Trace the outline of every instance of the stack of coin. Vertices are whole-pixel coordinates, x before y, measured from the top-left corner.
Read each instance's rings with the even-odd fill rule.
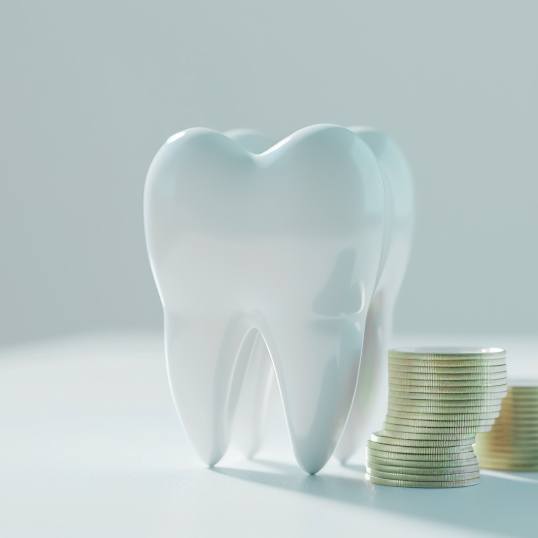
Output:
[[[481,467],[491,469],[518,471],[538,471],[538,381],[530,382],[510,382],[507,395],[502,403],[500,414],[490,432],[477,435],[476,444],[476,451]]]
[[[506,393],[506,364],[505,351],[499,348],[456,349],[452,348],[402,348],[389,351],[389,404],[383,430],[372,435],[367,447],[367,478],[374,484],[409,487],[456,487],[476,484],[479,479],[479,465],[473,447],[476,433],[490,430],[501,409],[501,401]]]

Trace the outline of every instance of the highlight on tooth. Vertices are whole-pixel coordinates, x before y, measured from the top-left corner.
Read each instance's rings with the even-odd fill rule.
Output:
[[[163,308],[167,369],[174,402],[195,451],[207,465],[217,464],[229,447],[233,430],[245,454],[252,455],[260,448],[264,437],[263,419],[271,400],[271,385],[277,383],[295,459],[304,472],[315,473],[323,467],[341,441],[336,454],[343,462],[356,452],[383,417],[386,389],[386,350],[390,336],[392,312],[409,253],[413,220],[413,192],[411,175],[400,149],[385,135],[374,130],[317,124],[300,130],[278,142],[257,131],[239,130],[223,133],[201,128],[189,129],[169,138],[152,161],[147,178],[144,197],[145,232],[150,263]]]

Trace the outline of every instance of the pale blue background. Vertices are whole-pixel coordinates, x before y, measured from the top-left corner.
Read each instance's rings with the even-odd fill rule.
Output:
[[[169,134],[196,124],[222,129],[251,125],[279,137],[308,123],[374,124],[391,132],[406,150],[416,175],[418,215],[415,247],[395,319],[398,332],[535,332],[538,327],[537,183],[538,43],[536,3],[519,1],[392,1],[219,1],[86,2],[33,0],[3,3],[0,18],[0,344],[91,330],[160,327],[160,308],[147,263],[142,228],[142,190],[146,169],[155,151]]]

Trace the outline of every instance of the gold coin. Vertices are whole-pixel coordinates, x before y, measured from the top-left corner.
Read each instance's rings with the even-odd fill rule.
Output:
[[[538,398],[534,395],[524,395],[516,393],[515,394],[508,384],[508,389],[507,400],[516,403],[520,403],[523,405],[538,406],[537,400]]]
[[[473,449],[471,444],[452,444],[437,446],[439,445],[430,446],[418,445],[404,446],[400,444],[393,444],[370,439],[367,443],[368,450],[374,450],[386,453],[393,453],[396,455],[409,455],[418,456],[423,455],[440,456],[461,454],[463,457],[474,453]],[[379,438],[376,433],[373,437]]]
[[[506,448],[498,447],[491,447],[488,449],[480,449],[480,456],[506,458],[510,458],[524,460],[531,460],[538,461],[538,447],[533,450],[519,450],[515,446],[511,451],[507,446]]]
[[[480,451],[479,456],[478,454],[479,459],[496,459],[503,460],[501,459],[509,460],[514,462],[527,463],[529,462],[538,464],[538,451],[529,452],[523,453],[515,451],[516,452],[493,450],[489,451]]]
[[[503,436],[503,435],[517,439],[521,437],[536,437],[538,434],[538,429],[524,424],[511,423],[505,424],[496,421],[492,429],[491,427],[490,438],[496,435],[499,436]]]
[[[476,437],[476,448],[482,450],[486,449],[503,450],[507,450],[512,451],[516,450],[523,451],[534,452],[538,453],[538,440],[530,441],[524,443],[514,442],[514,440],[507,436],[505,440],[494,439],[487,433],[479,433]]]
[[[385,420],[384,425],[384,431],[399,432],[408,434],[427,435],[449,435],[472,434],[480,432],[488,432],[491,428],[491,424],[483,426],[465,426],[443,427],[431,427],[394,424]]]
[[[452,361],[456,360],[465,361],[487,361],[504,360],[506,357],[506,353],[502,352],[496,353],[445,353],[437,352],[435,353],[413,352],[398,350],[389,350],[388,355],[389,359],[394,360],[421,360],[425,362],[440,361]]]
[[[504,383],[508,385],[507,373],[480,373],[474,374],[470,373],[466,374],[457,374],[429,372],[420,373],[394,369],[389,367],[389,380],[404,380],[407,382],[418,381],[422,383],[433,382],[445,382],[448,384],[458,384],[470,382],[480,385],[484,383]]]
[[[454,366],[451,361],[429,361],[409,359],[391,358],[389,356],[388,365],[389,369],[401,370],[401,371],[425,374],[435,373],[452,374],[464,374],[469,375],[473,374],[480,375],[496,374],[500,373],[507,374],[507,369],[506,361],[501,360],[499,364],[493,364],[487,361],[474,361],[463,359],[463,366]]]
[[[538,409],[535,407],[514,405],[510,402],[503,399],[502,404],[502,410],[504,415],[511,416],[520,416],[528,418],[538,419]]]
[[[433,365],[423,364],[419,366],[407,365],[389,362],[388,367],[389,372],[411,376],[409,377],[427,378],[432,377],[437,378],[441,378],[445,377],[449,380],[480,379],[494,379],[499,377],[507,380],[508,384],[510,384],[506,365],[494,366],[464,366],[460,367],[447,365]]]
[[[489,405],[499,403],[504,394],[503,392],[493,393],[487,392],[483,393],[469,392],[465,393],[449,392],[420,392],[398,391],[391,389],[390,391],[389,400],[395,398],[402,400],[426,400],[431,401],[434,405],[441,401],[460,401],[469,402],[470,405]]]
[[[465,385],[460,386],[456,385],[418,385],[393,382],[389,381],[389,389],[390,393],[416,394],[416,393],[439,394],[477,394],[480,399],[490,394],[496,398],[503,398],[506,394],[506,384],[502,383],[497,385]]]
[[[385,473],[412,476],[418,476],[425,475],[430,481],[435,476],[441,475],[445,477],[449,475],[472,474],[470,473],[478,474],[480,469],[478,462],[465,466],[454,466],[422,467],[399,466],[388,463],[368,460],[367,465],[367,470],[379,476],[381,473]]]
[[[460,449],[465,448],[466,450],[470,448],[474,442],[474,436],[464,436],[464,438],[451,436],[453,437],[445,439],[438,439],[424,438],[420,439],[403,437],[398,434],[396,436],[382,432],[377,432],[371,435],[371,440],[378,443],[403,447],[424,448],[437,448],[456,447]]]
[[[369,475],[374,475],[379,478],[398,480],[423,481],[435,482],[436,481],[454,481],[475,479],[479,478],[479,469],[466,473],[445,473],[443,472],[427,474],[414,474],[403,472],[392,472],[377,470],[367,466],[366,470]]]
[[[534,465],[538,466],[538,456],[534,457],[535,458],[530,457],[526,458],[522,457],[513,457],[510,455],[486,454],[488,455],[482,455],[478,458],[481,466],[485,463],[488,462],[501,464],[505,463],[509,463],[513,465],[524,466],[530,466]]]
[[[538,426],[538,420],[531,419],[524,417],[520,417],[516,415],[512,416],[506,413],[501,413],[496,420],[496,427],[499,429],[507,429],[513,426],[514,427],[520,429],[536,429]]]
[[[391,404],[388,409],[388,413],[392,414],[397,413],[403,414],[406,417],[414,414],[422,416],[430,415],[432,416],[431,421],[436,419],[432,417],[440,417],[440,420],[448,420],[456,417],[467,417],[484,416],[491,420],[495,420],[494,416],[499,414],[499,411],[495,411],[495,408],[489,408],[487,412],[479,413],[480,408],[468,408],[463,406],[459,407],[446,407],[406,406]]]
[[[374,464],[389,466],[404,467],[426,469],[436,468],[437,469],[445,468],[476,467],[478,466],[478,461],[476,456],[466,459],[457,458],[459,459],[430,460],[424,459],[416,460],[388,457],[388,458],[381,454],[369,452],[367,460],[369,463]]]
[[[437,477],[441,480],[447,480],[449,476],[457,475],[457,479],[461,479],[461,475],[466,475],[469,477],[473,475],[480,475],[480,467],[477,462],[472,465],[463,466],[434,468],[430,467],[426,468],[420,467],[406,467],[408,466],[399,467],[395,465],[385,465],[375,462],[368,462],[366,466],[367,472],[386,478],[401,478],[408,477],[409,479],[418,480],[422,477],[429,481]],[[390,475],[399,475],[394,477]]]
[[[511,471],[523,473],[528,472],[534,472],[538,471],[538,463],[524,463],[520,464],[509,461],[504,461],[486,460],[479,465],[483,469],[490,469],[498,471]]]
[[[503,419],[501,416],[495,421],[495,426],[494,431],[519,432],[538,433],[538,423],[533,421],[523,421],[513,420],[506,418]]]
[[[529,441],[534,442],[538,441],[538,432],[534,431],[527,432],[524,430],[512,430],[508,432],[503,430],[499,431],[495,429],[493,429],[487,433],[489,442],[507,441],[511,441],[513,444],[520,443],[524,441]]]
[[[528,394],[526,393],[534,394],[538,396],[538,386],[534,385],[525,386],[523,385],[514,385],[512,380],[510,386],[511,391],[514,393]]]
[[[527,398],[525,397],[536,398],[538,395],[538,389],[535,387],[530,388],[528,387],[515,387],[512,383],[511,379],[509,377],[508,382],[510,393],[516,397]]]
[[[389,362],[388,367],[389,371],[405,373],[409,375],[435,376],[442,375],[450,376],[450,377],[459,375],[480,377],[499,376],[507,376],[507,370],[506,365],[479,367],[478,366],[472,367],[466,366],[462,367],[429,365],[415,366]]]
[[[477,435],[477,441],[491,444],[494,443],[500,443],[505,442],[512,445],[517,444],[519,440],[525,439],[534,443],[538,442],[536,434],[531,432],[529,436],[524,434],[509,432],[504,431],[506,430],[500,430],[495,426],[488,432]]]
[[[500,415],[503,419],[512,420],[517,420],[521,422],[525,422],[534,423],[538,424],[538,412],[533,412],[530,410],[515,410],[503,404],[501,407],[502,410]]]
[[[469,395],[475,396],[479,398],[490,395],[506,394],[506,384],[487,386],[450,386],[440,385],[436,386],[406,385],[389,382],[389,389],[392,393],[413,394],[425,394],[429,395],[446,394]]]
[[[458,440],[462,443],[466,441],[471,445],[474,441],[474,433],[470,434],[466,432],[462,433],[443,433],[439,432],[433,433],[429,433],[421,431],[414,432],[402,431],[393,427],[388,428],[386,425],[383,429],[383,434],[389,436],[396,438],[412,440],[421,440],[444,441]]]
[[[491,427],[495,421],[495,419],[466,419],[463,417],[454,416],[449,420],[434,420],[426,419],[417,414],[419,418],[394,416],[392,413],[388,413],[385,418],[385,422],[392,424],[413,426],[417,428],[453,428],[464,427],[487,426]]]
[[[538,422],[538,415],[532,412],[528,412],[524,411],[510,409],[510,407],[502,405],[502,409],[501,414],[504,418],[512,420],[518,420],[521,422]]]
[[[515,400],[508,395],[506,396],[504,405],[509,412],[518,413],[522,413],[529,414],[538,415],[538,400],[533,403],[526,402],[519,400]]]
[[[523,457],[514,457],[511,455],[489,454],[485,455],[481,455],[479,459],[481,466],[486,462],[505,463],[510,463],[514,465],[524,466],[533,465],[538,466],[538,456],[525,458]]]
[[[538,437],[538,429],[535,425],[521,424],[514,423],[504,424],[501,422],[495,422],[491,430],[491,436],[503,436],[512,437],[516,439],[522,437]]]
[[[525,458],[534,458],[538,459],[538,444],[533,446],[517,445],[484,445],[480,444],[476,446],[476,453],[482,455],[492,455],[497,454],[500,456],[511,456]]]
[[[414,413],[422,413],[454,415],[478,415],[476,414],[498,415],[501,409],[500,404],[492,405],[479,405],[469,406],[459,401],[455,406],[446,405],[441,402],[431,403],[425,400],[404,401],[404,403],[395,403],[399,401],[391,398],[389,402],[389,411],[396,411]]]
[[[494,423],[498,416],[498,413],[464,413],[460,412],[452,413],[418,412],[412,412],[402,411],[398,409],[389,408],[387,415],[387,417],[399,418],[411,420],[418,420],[431,422],[462,423],[487,423]]]
[[[511,396],[517,399],[527,400],[534,401],[538,399],[538,392],[534,390],[517,390],[513,387],[509,385],[509,391]]]
[[[538,440],[535,440],[523,442],[515,442],[510,439],[505,440],[491,442],[491,440],[486,442],[480,441],[475,446],[477,454],[479,453],[494,452],[500,452],[513,453],[517,452],[523,454],[525,453],[530,454],[538,453]]]
[[[532,428],[524,426],[518,426],[513,423],[509,425],[495,423],[495,426],[491,430],[489,434],[490,438],[492,439],[496,436],[500,437],[503,436],[513,437],[515,439],[526,437],[534,437],[538,436],[538,431],[536,428]]]
[[[506,400],[506,405],[509,405],[515,408],[522,408],[529,411],[533,410],[538,412],[538,399],[533,399],[515,398],[513,394],[508,390],[505,400]]]
[[[508,436],[503,439],[493,439],[489,438],[486,440],[481,440],[477,441],[477,450],[484,451],[489,450],[515,452],[516,450],[521,451],[526,451],[530,453],[538,452],[538,439],[522,440],[515,440]],[[484,431],[480,435],[487,435]]]
[[[420,454],[413,453],[411,454],[394,452],[368,447],[367,458],[376,458],[386,462],[393,461],[398,462],[403,465],[403,462],[408,462],[414,466],[418,466],[424,462],[439,463],[452,463],[457,462],[463,465],[465,461],[471,463],[476,461],[476,456],[473,451],[447,453],[425,454]]]
[[[482,456],[492,455],[507,456],[511,456],[521,458],[533,458],[538,459],[538,445],[533,447],[513,445],[515,446],[505,445],[495,445],[487,446],[481,445],[476,447],[476,453]]]
[[[502,442],[487,443],[481,442],[475,445],[476,452],[477,454],[496,453],[516,454],[527,455],[533,455],[538,454],[538,441],[535,440],[532,442],[515,443],[508,441]]]
[[[506,457],[496,457],[495,455],[491,456],[487,456],[481,456],[479,459],[479,467],[484,468],[498,467],[496,468],[509,467],[518,468],[522,470],[525,468],[538,468],[538,458],[530,459],[526,459]]]
[[[475,485],[479,483],[479,478],[467,480],[454,481],[454,480],[442,482],[437,481],[435,482],[400,480],[396,480],[386,479],[366,474],[365,478],[371,482],[372,484],[396,487],[419,488],[442,488],[463,487]]]
[[[443,357],[441,358],[467,357],[465,358],[479,357],[484,359],[502,357],[506,357],[506,349],[495,347],[458,347],[436,346],[419,346],[417,347],[401,347],[389,349],[389,357],[401,356],[406,357],[414,357],[419,356],[425,359]]]
[[[409,378],[402,376],[393,376],[389,378],[389,386],[416,387],[434,388],[438,387],[471,388],[476,388],[502,387],[506,388],[506,379],[484,380],[448,380],[434,379],[422,380],[414,378]]]
[[[506,372],[486,373],[478,373],[474,374],[470,373],[457,374],[426,372],[409,372],[406,370],[398,370],[394,368],[389,368],[389,379],[394,378],[424,382],[430,382],[428,381],[439,382],[446,381],[450,383],[459,383],[472,381],[476,384],[480,384],[484,382],[490,383],[494,381],[507,382]]]
[[[492,367],[502,368],[506,368],[506,360],[503,358],[484,360],[471,358],[467,359],[437,358],[434,360],[426,360],[418,358],[409,359],[403,358],[394,358],[392,357],[388,359],[390,365],[403,367],[407,366],[412,367],[421,367],[426,370],[434,370],[439,367],[446,368],[468,368],[485,371]]]
[[[538,401],[535,403],[530,403],[519,400],[515,401],[508,393],[503,400],[504,407],[508,410],[512,410],[514,412],[530,413],[529,414],[538,412]]]

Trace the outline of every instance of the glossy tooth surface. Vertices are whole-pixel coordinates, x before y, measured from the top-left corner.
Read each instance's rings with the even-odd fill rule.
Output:
[[[234,419],[233,438],[237,446],[247,458],[253,458],[262,446],[265,432],[265,426],[270,397],[272,393],[274,376],[270,353],[261,335],[257,334],[250,355],[250,359],[247,365]]]
[[[240,450],[249,458],[254,457],[262,446],[265,430],[266,417],[274,383],[273,368],[269,351],[262,337],[258,335],[247,366],[234,421],[234,440]],[[267,150],[276,142],[266,135],[257,130],[241,128],[227,131],[225,135],[253,154],[260,154]]]
[[[387,375],[387,353],[392,333],[392,321],[394,307],[408,261],[412,240],[414,217],[414,194],[413,179],[407,162],[401,150],[393,140],[383,133],[369,128],[355,127],[350,129],[368,145],[375,155],[380,167],[386,195],[386,209],[383,252],[376,286],[369,309],[366,322],[366,332],[356,394],[348,422],[336,451],[336,456],[343,462],[365,447],[370,434],[380,428],[386,411],[388,394]]]
[[[413,182],[408,166],[402,153],[389,137],[373,129],[356,127],[350,129],[367,144],[376,156],[382,173],[385,195],[385,211],[382,253],[378,270],[376,289],[368,310],[366,322],[364,344],[357,390],[349,420],[335,454],[342,462],[364,447],[370,433],[381,426],[386,408],[387,396],[387,350],[391,335],[393,309],[404,273],[411,244],[414,213]],[[239,445],[248,456],[254,456],[261,444],[264,420],[273,377],[268,350],[260,348],[247,372],[244,392],[236,419]],[[226,134],[255,154],[264,151],[270,146],[269,139],[259,132],[246,129],[237,129]]]
[[[309,473],[317,472],[332,454],[349,412],[357,380],[366,314],[375,283],[382,250],[384,200],[383,186],[375,157],[367,145],[345,128],[330,126],[316,126],[298,131],[258,156],[221,134],[205,129],[191,129],[172,136],[156,155],[149,170],[145,193],[145,227],[150,262],[164,309],[166,352],[170,384],[178,411],[198,454],[209,466],[217,463],[227,449],[232,423],[243,379],[252,356],[256,356],[259,338],[269,352],[279,386],[295,456],[300,466]]]

